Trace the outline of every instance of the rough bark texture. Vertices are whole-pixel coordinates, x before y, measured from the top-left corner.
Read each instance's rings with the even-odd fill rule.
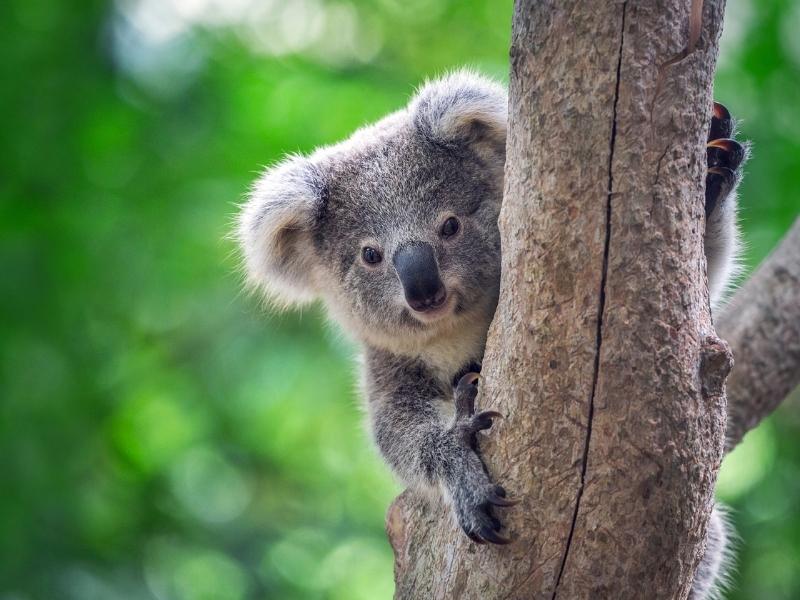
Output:
[[[798,219],[779,246],[734,296],[719,320],[718,329],[734,350],[736,365],[728,382],[728,402],[729,412],[726,449],[730,450],[741,441],[745,433],[754,427],[800,384],[800,219]]]
[[[715,337],[710,322],[702,252],[704,150],[723,1],[648,0],[617,2],[519,0],[515,7],[511,54],[510,116],[505,199],[500,221],[503,240],[502,290],[485,357],[480,405],[507,414],[480,446],[492,476],[524,501],[501,515],[515,541],[507,547],[475,546],[452,524],[444,509],[404,494],[389,510],[390,538],[396,553],[396,598],[685,598],[700,554],[723,446],[725,377],[731,365],[726,345]]]

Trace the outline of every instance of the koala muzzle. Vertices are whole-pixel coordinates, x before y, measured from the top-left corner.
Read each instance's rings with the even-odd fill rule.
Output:
[[[413,242],[401,246],[395,253],[392,261],[404,290],[405,299],[412,309],[419,312],[423,312],[435,309],[443,305],[448,295],[440,277],[432,246],[422,242]]]

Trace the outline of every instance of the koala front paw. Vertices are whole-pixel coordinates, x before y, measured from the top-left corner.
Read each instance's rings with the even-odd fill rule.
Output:
[[[501,523],[492,513],[492,507],[511,507],[519,502],[514,499],[508,498],[505,489],[491,482],[483,464],[476,451],[477,442],[476,434],[491,427],[495,418],[502,417],[498,411],[485,411],[475,414],[474,403],[477,392],[478,374],[469,372],[461,378],[455,389],[456,418],[451,431],[458,442],[466,451],[465,461],[461,465],[449,490],[458,522],[468,537],[476,543],[508,544],[511,540],[498,533],[502,527]]]
[[[727,108],[721,104],[715,101],[707,146],[707,162],[708,168],[706,180],[705,209],[707,218],[723,203],[734,187],[739,175],[739,169],[746,156],[747,152],[744,146],[730,137],[733,133],[734,122]]]

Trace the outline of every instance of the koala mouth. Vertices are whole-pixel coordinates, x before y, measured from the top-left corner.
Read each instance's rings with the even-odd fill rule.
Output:
[[[440,308],[446,303],[448,297],[447,290],[441,283],[435,292],[422,296],[411,296],[406,293],[406,300],[408,305],[416,312],[425,313],[435,311]]]
[[[448,294],[443,286],[440,291],[427,303],[424,306],[417,303],[414,305],[409,304],[410,311],[414,318],[419,321],[425,323],[430,323],[441,319],[452,313],[455,303],[455,298],[454,294]]]

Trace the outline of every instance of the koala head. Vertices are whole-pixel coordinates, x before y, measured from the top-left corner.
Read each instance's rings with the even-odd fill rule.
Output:
[[[272,167],[257,180],[239,216],[237,235],[242,247],[249,279],[278,304],[289,305],[322,298],[332,316],[347,330],[373,346],[394,348],[400,339],[419,345],[468,319],[491,320],[498,294],[500,270],[500,242],[497,222],[502,196],[508,96],[501,85],[463,70],[422,86],[407,107],[361,130],[342,143],[319,149],[309,156],[293,156]]]

